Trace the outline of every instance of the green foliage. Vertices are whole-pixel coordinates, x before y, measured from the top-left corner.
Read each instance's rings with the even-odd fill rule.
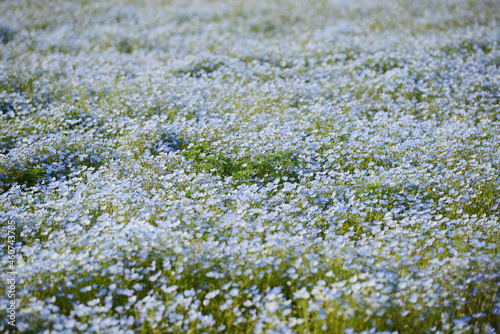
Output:
[[[6,44],[11,41],[14,37],[16,32],[12,29],[8,27],[0,25],[0,43],[5,44]]]
[[[126,53],[131,54],[133,51],[133,47],[132,42],[128,39],[125,38],[121,40],[120,41],[118,45],[118,49],[120,53]]]
[[[7,191],[11,186],[15,184],[22,185],[29,187],[33,186],[39,182],[45,175],[44,169],[36,166],[30,166],[23,168],[11,168],[7,169],[0,166],[0,193]]]
[[[492,44],[480,41],[471,40],[467,39],[460,42],[456,42],[452,44],[448,44],[443,47],[442,51],[448,54],[456,55],[457,54],[461,54],[468,55],[473,54],[479,50],[487,54],[491,52],[495,48]]]
[[[205,62],[201,62],[193,65],[189,67],[173,71],[171,72],[175,75],[186,75],[189,77],[199,78],[204,75],[208,75],[217,70],[224,65],[222,62],[211,62],[207,61]]]
[[[0,154],[5,154],[13,148],[14,148],[15,144],[15,139],[16,137],[9,135],[0,135]]]
[[[4,163],[0,165],[0,194],[8,191],[12,186],[17,185],[28,187],[32,187],[47,178],[52,177],[60,178],[66,176],[80,167],[93,168],[99,168],[105,161],[100,159],[97,155],[86,155],[82,157],[75,157],[71,165],[66,165],[62,168],[56,166],[60,163],[61,158],[59,155],[50,153],[43,150],[38,152],[38,161],[15,166],[10,166]],[[71,145],[65,147],[67,156],[76,151],[81,150],[81,147]],[[9,149],[9,141],[3,149]],[[57,168],[50,168],[51,165]],[[9,137],[4,138],[9,140]]]
[[[0,100],[0,115],[5,114],[11,111],[14,111],[14,106],[13,104],[9,102],[4,100]]]
[[[466,202],[462,205],[460,209],[456,206],[455,207],[456,218],[460,218],[460,213],[456,213],[456,211],[462,209],[463,213],[471,215],[476,215],[480,217],[484,215],[498,214],[500,211],[497,204],[497,209],[492,209],[496,203],[496,199],[500,198],[500,190],[492,182],[491,184],[479,184],[473,185],[477,192],[475,196]]]
[[[197,170],[210,172],[214,175],[225,177],[232,177],[239,183],[254,183],[270,181],[276,178],[288,177],[293,181],[297,180],[298,176],[294,168],[298,166],[298,160],[295,151],[284,151],[258,157],[252,157],[234,158],[218,153],[211,153],[209,146],[197,145],[183,152],[183,155],[193,163],[193,167]]]

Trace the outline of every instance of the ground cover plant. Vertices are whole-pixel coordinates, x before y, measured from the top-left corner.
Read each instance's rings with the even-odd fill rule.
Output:
[[[500,87],[500,2],[492,0],[358,0],[190,1],[172,0],[52,1],[5,0],[0,2],[0,213],[1,259],[0,332],[55,333],[492,333],[500,331]]]

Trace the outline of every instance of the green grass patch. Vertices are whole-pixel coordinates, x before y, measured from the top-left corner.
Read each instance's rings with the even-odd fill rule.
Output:
[[[130,39],[124,38],[120,40],[120,41],[118,44],[118,51],[121,53],[125,53],[130,54],[132,53],[134,48],[132,43]]]
[[[273,181],[277,178],[287,178],[292,182],[297,180],[298,176],[295,170],[299,163],[296,151],[286,151],[254,157],[247,156],[242,158],[233,158],[220,153],[213,153],[208,145],[195,145],[182,153],[187,159],[191,160],[195,170],[209,172],[215,175],[223,177],[233,177],[237,184],[246,183],[265,183],[269,181]]]
[[[0,154],[7,154],[9,151],[15,147],[16,137],[15,137],[11,135],[0,135]]]
[[[58,178],[65,177],[76,170],[79,167],[84,167],[97,169],[105,163],[100,157],[94,154],[86,154],[82,156],[73,156],[71,167],[64,164],[61,169],[60,156],[43,150],[38,153],[38,161],[21,165],[16,165],[0,164],[0,194],[6,192],[13,186],[17,184],[23,187],[31,187],[50,177],[54,177]],[[66,147],[70,152],[66,156],[71,154],[72,150],[78,152],[82,147]]]
[[[0,43],[2,44],[6,44],[13,40],[13,37],[14,39],[16,33],[15,30],[12,29],[8,27],[1,25],[0,26]]]
[[[176,76],[180,76],[187,75],[188,77],[199,78],[205,75],[209,75],[216,71],[224,65],[224,63],[220,61],[211,62],[209,61],[203,61],[205,62],[200,62],[184,68],[172,71],[170,72]]]
[[[30,187],[34,186],[43,179],[45,175],[45,171],[41,167],[35,166],[30,166],[23,168],[11,168],[7,169],[0,166],[0,193],[6,192],[12,186],[16,184],[23,186]]]

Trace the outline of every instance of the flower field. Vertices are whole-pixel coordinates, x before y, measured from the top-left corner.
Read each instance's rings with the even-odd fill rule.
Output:
[[[500,2],[495,0],[310,0],[245,1],[241,0],[153,0],[71,1],[5,0],[0,2],[0,227],[1,259],[0,332],[50,333],[500,333]]]

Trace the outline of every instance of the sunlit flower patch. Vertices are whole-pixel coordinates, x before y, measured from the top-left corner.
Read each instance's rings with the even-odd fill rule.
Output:
[[[9,0],[0,2],[0,210],[2,263],[0,307],[3,311],[0,332],[65,333],[496,333],[500,325],[500,103],[499,1],[367,1],[169,1],[76,1],[54,2]]]

